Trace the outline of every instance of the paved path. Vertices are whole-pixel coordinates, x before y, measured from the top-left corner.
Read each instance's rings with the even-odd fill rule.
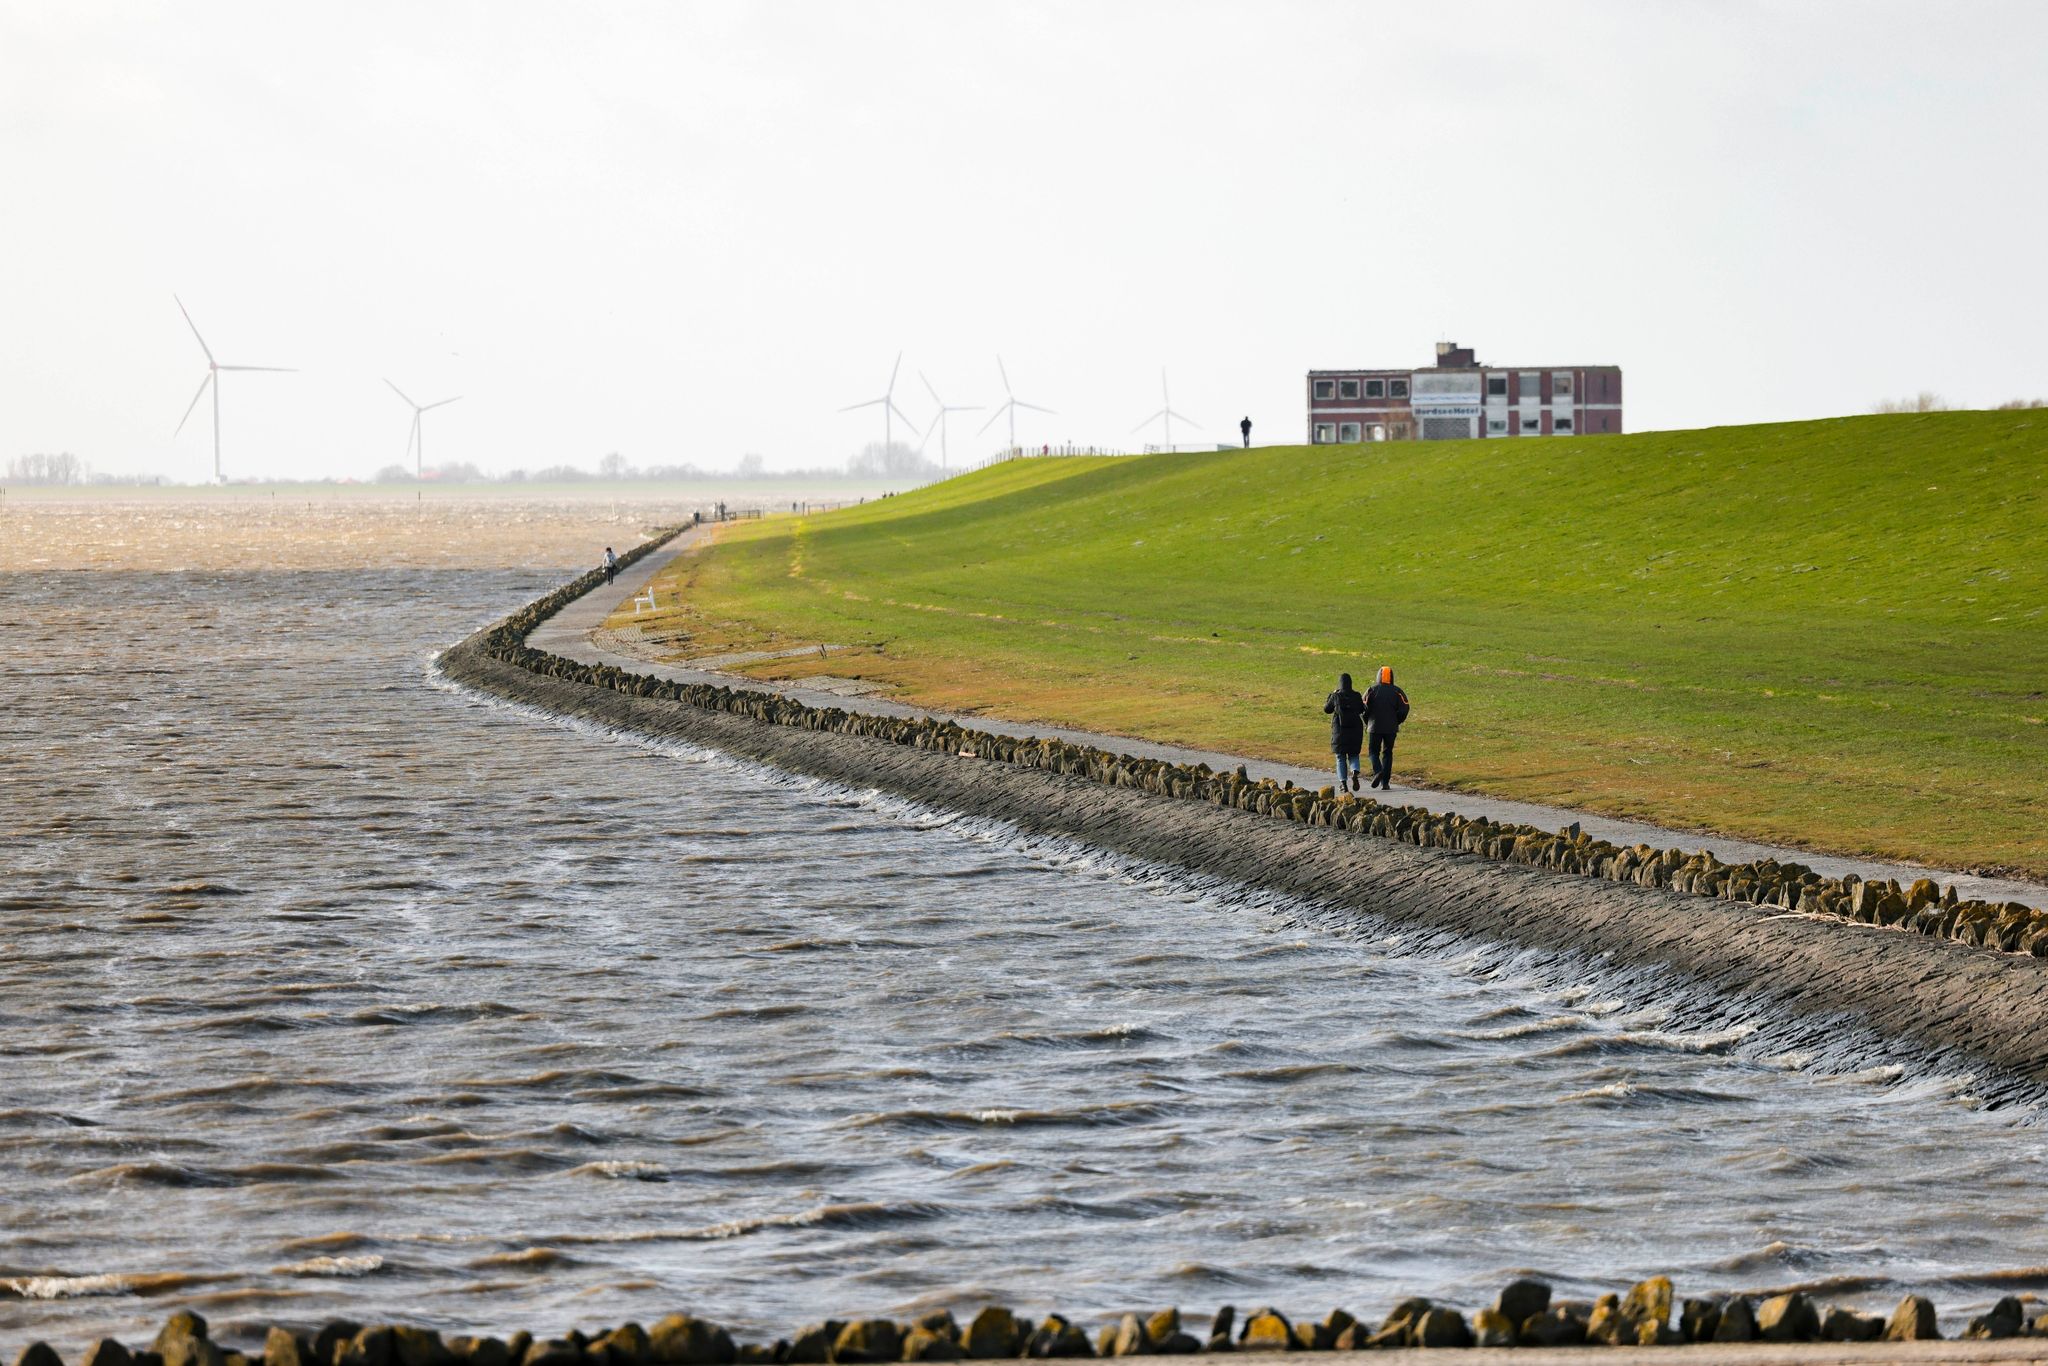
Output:
[[[1561,808],[1396,784],[1383,800],[1553,831],[1576,821],[1591,835],[1625,846],[1645,843],[1655,847],[1709,848],[1724,862],[1738,863],[1768,858],[1804,864],[1823,876],[1910,881],[1927,875],[1955,887],[1960,897],[2048,906],[2048,885],[1946,872],[1913,865],[1843,858],[1737,839],[1672,830],[1645,823],[1585,814]],[[534,647],[585,663],[607,664],[676,681],[771,689],[810,705],[892,716],[940,716],[945,714],[876,697],[853,697],[795,683],[770,683],[739,675],[651,661],[592,639],[612,611],[637,593],[700,535],[693,530],[622,572],[613,588],[597,590],[569,604],[535,629],[528,640]],[[1227,770],[1242,764],[1253,779],[1267,777],[1314,789],[1334,782],[1334,772],[1073,729],[1021,724],[978,713],[954,718],[977,729],[1005,735],[1051,737],[1128,754]]]

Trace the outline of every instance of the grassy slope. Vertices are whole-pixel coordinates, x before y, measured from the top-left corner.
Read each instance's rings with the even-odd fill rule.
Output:
[[[1129,459],[1022,461],[846,512],[739,527],[684,565],[691,647],[824,641],[880,647],[831,658],[830,672],[888,679],[925,702],[1318,763],[1327,751],[1320,702],[1337,672],[1393,663],[1417,707],[1403,738],[1402,771],[1428,782],[1826,848],[2048,872],[2048,418],[2029,412],[1885,416],[1622,437],[1297,448]],[[822,669],[815,660],[761,666],[779,677]]]

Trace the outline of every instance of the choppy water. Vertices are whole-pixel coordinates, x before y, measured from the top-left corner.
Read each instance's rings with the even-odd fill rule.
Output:
[[[1008,1302],[1025,1309],[1277,1303],[1380,1311],[1398,1292],[1440,1292],[1475,1305],[1518,1270],[1587,1292],[1666,1270],[1688,1291],[1873,1274],[1933,1287],[1947,1274],[2048,1264],[2042,1133],[2027,1114],[1973,1108],[1966,1081],[1889,1068],[1822,1076],[1772,1048],[1773,1023],[1687,1034],[1657,1001],[1604,999],[1567,971],[1411,952],[1370,929],[1340,935],[1289,912],[724,761],[583,732],[467,697],[430,678],[430,651],[548,586],[547,573],[419,572],[0,576],[0,1338],[78,1344],[104,1329],[137,1335],[178,1303],[197,1303],[228,1333],[346,1313],[483,1329],[589,1327],[689,1307],[759,1332],[837,1313]],[[1951,1282],[1950,1305],[1991,1292]]]

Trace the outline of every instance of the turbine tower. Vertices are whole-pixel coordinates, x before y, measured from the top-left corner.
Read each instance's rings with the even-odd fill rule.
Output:
[[[893,440],[892,416],[902,416],[911,429],[915,430],[914,422],[893,403],[893,389],[900,367],[903,352],[899,351],[887,388],[882,396],[842,408],[842,413],[870,406],[882,405],[885,419],[884,457],[886,458]]]
[[[1006,396],[1005,403],[998,406],[989,420],[977,433],[984,432],[998,420],[1008,415],[1009,448],[1016,449],[1015,426],[1015,412],[1019,407],[1053,415],[1054,410],[1017,399],[1012,391],[1002,359],[998,354],[997,361]]]
[[[416,483],[423,482],[423,451],[422,416],[424,412],[459,400],[461,395],[422,405],[412,400],[387,377],[384,382],[406,403],[413,408],[414,413],[407,441],[407,451],[416,455]]]
[[[919,370],[919,378],[937,406],[938,410],[931,426],[927,427],[919,446],[920,454],[931,433],[932,426],[936,426],[941,437],[941,471],[943,476],[949,463],[947,441],[947,415],[956,411],[979,411],[983,405],[947,405],[937,392],[923,372]]]
[[[1132,429],[1134,433],[1156,422],[1164,422],[1164,443],[1168,452],[1175,450],[1172,438],[1172,423],[1176,418],[1189,425],[1199,429],[1201,425],[1172,410],[1166,371],[1162,366],[1161,377],[1163,407]]]
[[[207,373],[174,433],[174,438],[180,432],[210,385],[213,391],[212,419],[214,454],[214,483],[223,483],[220,438],[220,394],[218,377],[220,373],[230,371],[255,371],[293,373],[291,368],[241,365],[222,365],[218,363],[178,297],[174,293],[174,299],[193,333],[208,361]]]

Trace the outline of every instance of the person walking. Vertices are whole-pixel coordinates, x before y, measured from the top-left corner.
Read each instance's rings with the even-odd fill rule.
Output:
[[[1252,421],[1248,415],[1242,418],[1240,424],[1243,446],[1249,449]]]
[[[1329,694],[1323,711],[1331,717],[1331,748],[1334,755],[1339,790],[1358,791],[1360,779],[1360,752],[1364,729],[1365,698],[1354,689],[1349,673],[1340,673],[1338,690]]]
[[[1399,729],[1411,713],[1409,699],[1395,683],[1391,665],[1380,668],[1378,681],[1365,693],[1364,702],[1369,756],[1372,767],[1371,786],[1382,791],[1390,788],[1395,741]]]
[[[610,586],[614,583],[617,570],[617,558],[612,548],[607,546],[604,553],[604,569],[606,585]]]

